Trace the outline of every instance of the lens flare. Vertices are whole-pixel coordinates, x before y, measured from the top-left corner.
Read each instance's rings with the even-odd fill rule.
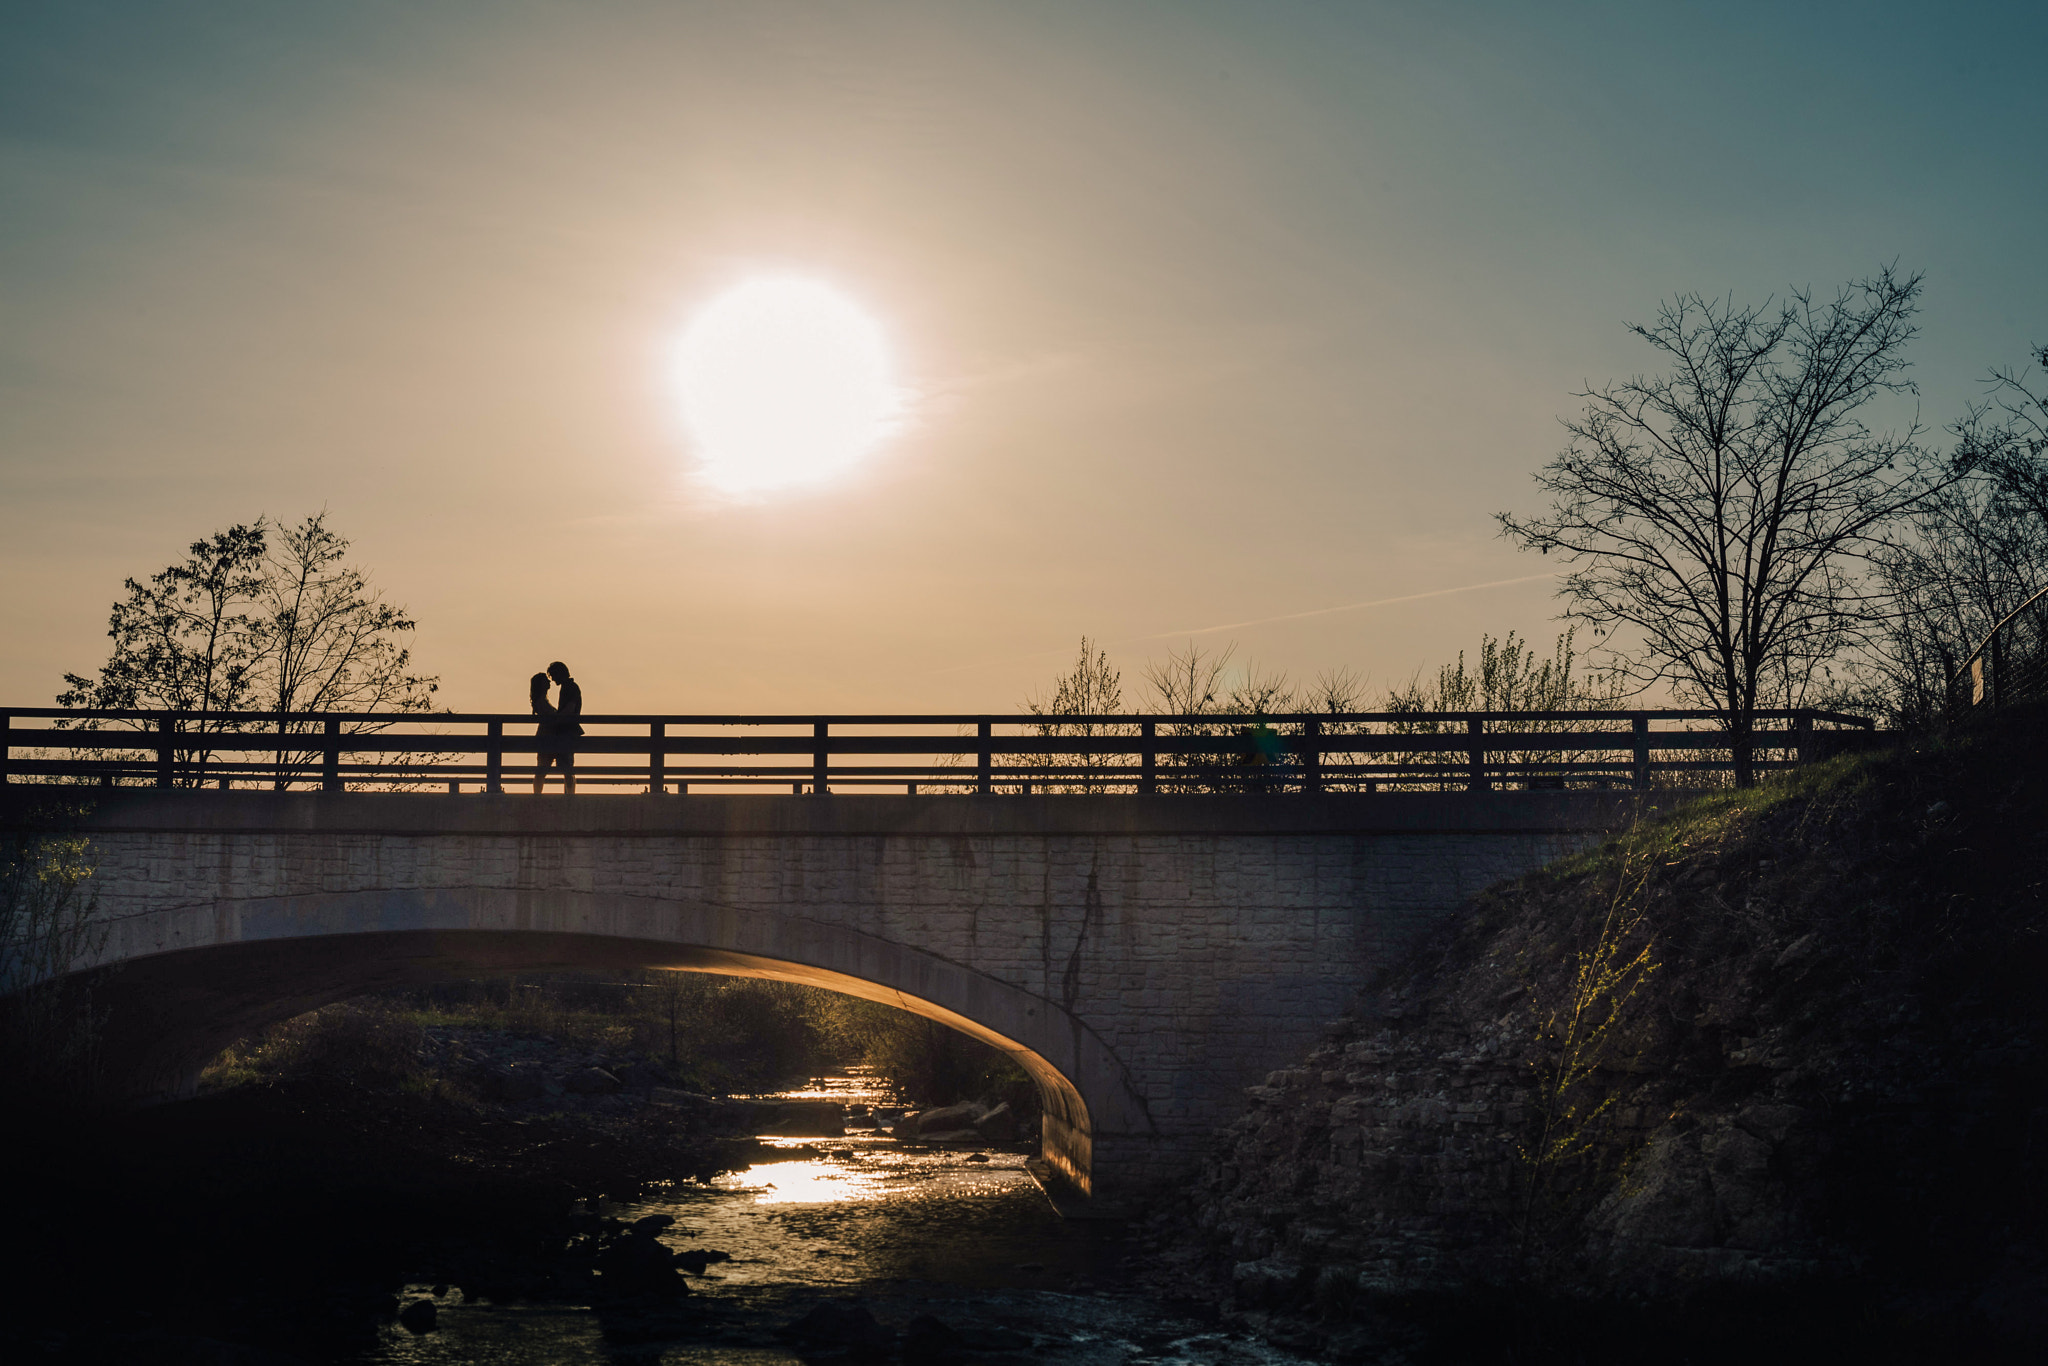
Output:
[[[688,327],[677,350],[675,376],[685,419],[706,481],[730,492],[757,492],[815,482],[851,468],[891,432],[903,407],[887,339],[878,323],[845,295],[825,284],[800,278],[770,278],[743,283],[710,302]]]

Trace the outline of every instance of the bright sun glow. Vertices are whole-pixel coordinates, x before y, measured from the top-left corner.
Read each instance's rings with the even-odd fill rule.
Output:
[[[683,411],[707,480],[731,492],[755,492],[817,480],[843,470],[874,448],[893,428],[901,403],[887,342],[879,325],[843,294],[818,282],[794,278],[771,278],[741,284],[710,302],[690,325],[678,349],[676,373]]]

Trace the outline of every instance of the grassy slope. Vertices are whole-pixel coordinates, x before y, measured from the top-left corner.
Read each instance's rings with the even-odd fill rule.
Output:
[[[1651,815],[1606,847],[1490,891],[1376,990],[1371,1008],[1300,1067],[1275,1076],[1212,1161],[1178,1255],[1228,1279],[1240,1309],[1318,1319],[1335,1338],[1392,1299],[1508,1286],[1516,1296],[1675,1306],[1738,1298],[1846,1305],[1872,1330],[2039,1333],[2048,1284],[2042,1239],[2048,1171],[2048,725],[2033,711],[2013,713],[1975,731],[1819,765],[1769,786]]]

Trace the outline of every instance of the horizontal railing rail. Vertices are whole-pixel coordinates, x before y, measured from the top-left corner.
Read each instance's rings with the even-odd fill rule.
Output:
[[[499,792],[530,783],[540,756],[568,754],[569,785],[661,793],[782,786],[808,793],[895,787],[914,793],[1315,792],[1429,788],[1648,787],[1665,782],[1708,785],[1735,772],[1735,739],[1718,713],[1678,709],[1524,712],[1493,711],[1057,716],[1002,714],[589,714],[578,737],[539,736],[533,715],[516,713],[318,713],[93,711],[0,707],[0,782],[365,791],[441,790]],[[1757,769],[1780,768],[1837,751],[1874,730],[1870,719],[1821,709],[1759,711],[1745,741]]]

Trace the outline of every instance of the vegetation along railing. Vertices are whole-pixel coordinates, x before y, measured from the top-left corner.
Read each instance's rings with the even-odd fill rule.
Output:
[[[798,794],[887,787],[917,793],[1293,792],[1718,785],[1733,771],[1730,739],[1715,712],[1641,711],[1048,716],[1036,715],[585,715],[585,734],[572,740],[575,785],[654,793],[787,787]],[[537,752],[562,741],[535,736],[533,716],[513,714],[307,714],[0,709],[0,782],[355,791],[530,791]],[[1782,767],[1848,747],[1873,729],[1867,718],[1808,709],[1760,712],[1750,740],[1758,769]]]
[[[1950,679],[1948,691],[1951,713],[1962,713],[1981,706],[1997,707],[2048,694],[2048,588],[2035,593],[1993,628]]]

